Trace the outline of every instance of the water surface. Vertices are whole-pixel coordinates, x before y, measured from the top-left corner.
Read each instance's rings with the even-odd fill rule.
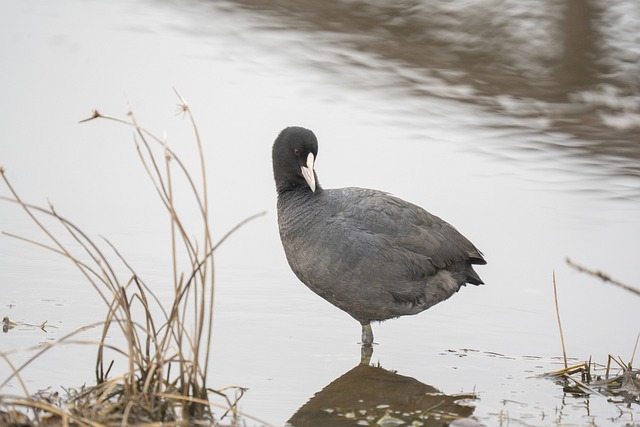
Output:
[[[91,235],[108,237],[164,299],[171,298],[168,221],[136,156],[130,129],[107,122],[78,123],[95,109],[123,117],[130,107],[145,126],[162,135],[197,168],[189,124],[175,113],[174,85],[189,101],[204,139],[209,172],[213,230],[219,236],[247,216],[266,209],[268,213],[237,232],[217,253],[217,296],[211,386],[248,386],[240,409],[280,426],[297,414],[316,393],[334,386],[360,362],[359,324],[307,290],[288,269],[277,233],[270,153],[272,141],[285,125],[302,125],[315,130],[320,142],[317,172],[324,187],[359,186],[386,190],[420,205],[455,225],[485,253],[489,265],[477,269],[487,286],[468,288],[425,313],[373,326],[377,343],[372,362],[395,372],[415,386],[449,395],[476,392],[471,415],[489,426],[521,421],[529,425],[631,423],[640,417],[637,406],[614,405],[602,399],[566,396],[558,385],[535,375],[559,368],[561,351],[553,304],[552,271],[556,272],[565,339],[569,356],[605,362],[609,352],[629,360],[640,327],[637,297],[567,267],[565,256],[638,287],[637,257],[640,252],[640,113],[637,27],[640,13],[634,2],[612,2],[604,7],[585,2],[444,2],[402,2],[395,6],[374,2],[279,2],[270,6],[248,0],[233,2],[83,2],[7,1],[0,6],[1,114],[0,164],[25,200],[44,204],[49,201]],[[46,321],[55,328],[18,327],[1,336],[0,347],[18,363],[34,353],[29,347],[60,338],[74,329],[100,320],[107,309],[67,260],[4,236],[0,240],[0,315],[33,325]],[[29,389],[76,386],[93,381],[94,350],[86,346],[58,347],[23,372]],[[43,239],[18,208],[0,204],[0,229]],[[12,381],[4,392],[21,392]],[[0,365],[0,379],[11,371]]]

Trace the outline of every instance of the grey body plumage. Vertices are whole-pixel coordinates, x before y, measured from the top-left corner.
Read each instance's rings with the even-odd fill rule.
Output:
[[[438,217],[415,205],[381,191],[358,188],[324,189],[318,183],[313,167],[317,153],[317,140],[312,132],[303,128],[291,127],[283,130],[274,143],[273,152],[274,175],[278,194],[277,210],[280,235],[289,265],[298,278],[313,291],[360,322],[363,327],[363,344],[371,344],[372,337],[370,322],[419,313],[448,298],[467,283],[478,285],[483,283],[471,265],[486,263],[480,251],[453,227]]]

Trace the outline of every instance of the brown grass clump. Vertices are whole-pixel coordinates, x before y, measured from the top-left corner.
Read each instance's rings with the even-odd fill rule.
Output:
[[[53,344],[38,348],[34,356],[20,366],[14,366],[7,354],[0,352],[0,359],[9,365],[13,373],[8,379],[0,379],[0,425],[20,426],[41,425],[79,426],[186,425],[218,425],[228,414],[227,423],[233,424],[241,415],[235,407],[244,390],[238,386],[216,391],[206,386],[211,343],[214,295],[214,251],[223,240],[238,227],[257,215],[245,220],[214,244],[209,227],[206,170],[200,136],[189,106],[176,90],[180,102],[179,108],[189,119],[195,136],[200,164],[199,187],[181,160],[163,140],[140,126],[131,111],[126,120],[104,115],[96,111],[84,122],[96,119],[112,120],[134,128],[134,140],[141,164],[151,179],[170,219],[174,298],[168,307],[163,306],[150,287],[109,241],[99,244],[54,209],[53,205],[39,207],[23,201],[0,167],[0,174],[11,195],[2,199],[18,204],[47,238],[42,242],[7,233],[3,234],[43,247],[70,260],[99,294],[107,309],[105,320],[70,333]],[[30,394],[20,376],[22,370],[52,347],[64,343],[78,343],[75,337],[78,333],[96,325],[102,329],[97,345],[96,386],[68,390],[64,398],[56,393]],[[200,223],[195,226],[184,223],[175,208],[172,177],[176,173],[185,178],[199,212]],[[110,373],[114,362],[107,355],[121,355],[127,362],[126,371],[118,374]],[[2,394],[1,390],[14,377],[23,390],[24,396]],[[64,229],[64,236],[56,235],[44,221],[45,217],[54,219]],[[112,345],[109,338],[117,333],[124,338],[125,348]],[[118,274],[113,258],[124,266],[126,274]],[[66,242],[71,238],[73,249]],[[182,261],[186,268],[178,268]]]
[[[640,404],[640,370],[632,368],[631,362],[625,363],[619,358],[609,355],[606,367],[595,364],[591,360],[556,371],[544,375],[559,383],[563,388],[564,392],[575,396],[596,395],[606,398],[609,402],[619,405],[625,405]],[[613,366],[612,362],[619,366]]]
[[[564,392],[573,395],[598,395],[617,405],[625,405],[640,404],[640,371],[632,367],[640,338],[640,334],[638,334],[631,357],[628,363],[623,362],[622,358],[609,355],[606,367],[598,365],[589,360],[572,366],[568,366],[557,295],[557,285],[554,271],[553,276],[554,299],[563,353],[564,368],[556,371],[544,374],[545,377],[551,378],[562,385]],[[581,267],[582,271],[591,272],[587,268]],[[612,362],[619,366],[616,369]]]

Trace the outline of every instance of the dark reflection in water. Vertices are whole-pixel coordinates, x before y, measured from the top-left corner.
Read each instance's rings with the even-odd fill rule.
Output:
[[[432,386],[424,384],[413,378],[405,376],[377,367],[364,364],[360,364],[335,380],[315,395],[291,417],[288,423],[295,427],[320,426],[395,425],[411,425],[415,420],[425,426],[445,426],[455,419],[469,417],[475,409],[463,402],[476,398],[472,395],[445,395]]]
[[[473,103],[512,117],[525,120],[541,130],[567,133],[577,139],[576,143],[557,146],[544,137],[528,140],[529,146],[549,149],[585,160],[592,159],[607,168],[605,173],[626,177],[640,178],[640,52],[637,48],[637,30],[640,26],[640,10],[635,1],[607,1],[566,0],[562,2],[501,0],[490,2],[409,0],[397,2],[347,0],[330,2],[317,2],[309,0],[282,0],[275,2],[236,0],[233,3],[268,16],[274,29],[293,29],[316,34],[318,43],[346,47],[376,60],[359,60],[357,55],[343,59],[345,64],[366,69],[385,68],[393,81],[386,82],[414,96],[433,96]],[[315,65],[340,73],[341,66],[310,55]],[[363,86],[381,84],[372,81],[352,82]]]

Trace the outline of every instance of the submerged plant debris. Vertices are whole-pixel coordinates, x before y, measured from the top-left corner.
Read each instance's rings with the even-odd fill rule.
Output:
[[[23,322],[15,321],[11,319],[7,316],[3,316],[2,323],[3,332],[7,333],[12,329],[20,326],[31,327],[40,329],[47,333],[46,328],[56,328],[56,326],[49,325],[47,320],[37,325]]]
[[[640,370],[632,368],[630,364],[623,363],[617,358],[610,355],[607,366],[594,364],[591,360],[559,370],[542,375],[552,379],[560,385],[566,393],[576,396],[597,395],[604,397],[610,402],[619,405],[640,405]],[[614,370],[611,365],[612,360],[619,366]]]
[[[627,364],[615,356],[609,355],[606,367],[597,365],[590,360],[572,366],[568,365],[557,293],[556,276],[553,272],[553,287],[556,313],[563,354],[564,368],[559,370],[542,375],[554,379],[562,386],[565,393],[577,396],[596,394],[606,398],[608,401],[618,405],[621,404],[629,406],[633,404],[640,404],[640,370],[631,368],[640,339],[640,333],[637,337],[630,360]],[[593,274],[590,270],[578,265],[581,270]],[[598,277],[608,277],[599,271]],[[612,361],[619,367],[612,369]],[[567,257],[567,262],[575,266],[571,261]]]

